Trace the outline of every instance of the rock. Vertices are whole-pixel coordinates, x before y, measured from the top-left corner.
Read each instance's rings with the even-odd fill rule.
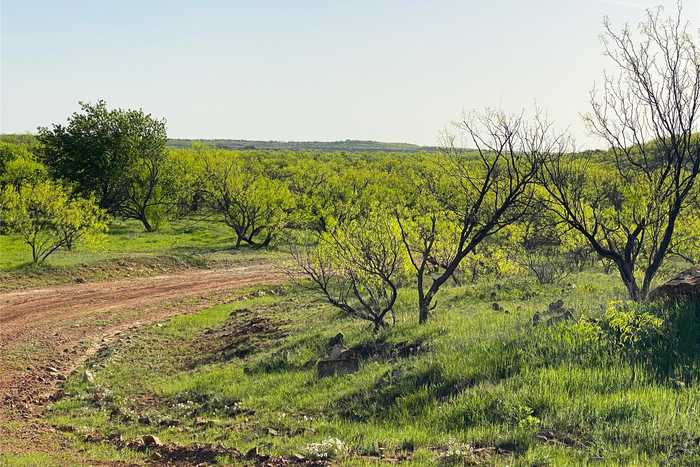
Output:
[[[564,306],[564,302],[561,298],[555,301],[550,303],[546,311],[540,312],[536,312],[533,316],[531,322],[533,326],[537,326],[541,324],[548,326],[554,325],[562,321],[575,320],[573,309],[569,309]]]
[[[334,347],[331,350],[328,357],[330,359],[342,359],[344,353],[348,350],[341,344],[339,344]]]
[[[549,304],[548,308],[548,312],[551,313],[556,313],[560,312],[564,310],[564,303],[562,299],[560,299],[556,301]]]
[[[342,333],[338,333],[328,341],[327,346],[327,348],[331,349],[340,345],[342,346],[344,343],[344,336]]]
[[[357,351],[353,349],[343,349],[338,353],[337,357],[330,357],[333,358],[342,360],[351,359],[355,359],[359,358],[357,354]]]
[[[162,447],[163,445],[159,438],[153,435],[144,435],[141,439],[143,446],[148,447]]]
[[[541,316],[539,312],[535,312],[535,313],[532,318],[532,325],[535,326],[539,324],[541,320]]]
[[[112,432],[107,437],[108,441],[112,443],[119,447],[123,446],[124,442],[124,440],[122,436],[119,432]]]
[[[556,315],[550,318],[545,322],[546,326],[551,326],[558,323],[562,321],[565,321],[574,320],[574,316],[570,310],[565,310],[564,312],[558,315]]]
[[[682,272],[670,280],[655,289],[649,294],[649,298],[654,300],[661,299],[678,299],[700,297],[700,266],[695,266]]]
[[[98,434],[94,433],[90,433],[86,435],[85,434],[84,440],[85,442],[92,443],[98,443],[103,441],[102,437]]]
[[[47,372],[54,374],[59,374],[60,372],[57,368],[50,366],[46,368]]]
[[[331,358],[327,359],[318,360],[317,367],[317,376],[321,378],[357,372],[359,369],[359,360],[356,358],[352,358],[334,359]]]
[[[267,428],[267,433],[272,436],[277,436],[278,434],[278,433],[275,429],[269,428]]]
[[[210,426],[214,423],[209,420],[205,419],[201,417],[197,417],[195,420],[194,424],[199,427]]]
[[[172,427],[177,426],[180,424],[179,420],[178,420],[166,418],[161,420],[160,419],[159,426],[162,427]]]
[[[86,381],[91,384],[94,384],[95,381],[93,373],[89,370],[85,370],[84,375]]]

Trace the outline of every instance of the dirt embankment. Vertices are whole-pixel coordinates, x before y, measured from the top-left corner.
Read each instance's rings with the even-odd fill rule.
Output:
[[[194,311],[231,300],[243,288],[276,284],[285,281],[285,275],[271,264],[258,263],[221,270],[191,270],[187,272],[134,279],[78,284],[9,292],[0,294],[0,453],[22,450],[22,445],[36,449],[47,440],[48,427],[42,427],[35,417],[56,391],[64,378],[100,347],[125,330],[164,319],[177,314]],[[22,428],[9,433],[3,421],[23,420]],[[55,449],[55,445],[45,448]]]

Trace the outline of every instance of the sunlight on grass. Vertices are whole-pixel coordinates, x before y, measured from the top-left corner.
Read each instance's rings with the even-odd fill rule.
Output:
[[[505,286],[490,282],[448,289],[442,297],[442,306],[427,326],[415,325],[411,293],[402,292],[396,326],[375,337],[365,324],[341,318],[333,309],[294,287],[287,287],[253,298],[170,319],[164,325],[147,328],[88,364],[95,372],[95,386],[76,375],[68,382],[67,397],[53,406],[50,413],[55,424],[86,427],[105,434],[116,431],[129,439],[154,432],[166,442],[189,443],[213,441],[244,451],[254,445],[274,455],[287,455],[328,438],[338,438],[348,445],[353,453],[344,463],[360,466],[363,456],[403,455],[410,466],[459,454],[460,462],[577,464],[598,461],[625,464],[656,463],[671,459],[695,460],[695,449],[684,450],[700,436],[696,421],[700,393],[695,387],[677,388],[657,383],[642,367],[634,369],[620,357],[589,341],[572,325],[531,328],[530,316],[566,292],[567,303],[575,303],[578,315],[600,316],[602,304],[620,295],[618,288],[607,288],[605,275],[586,273],[570,285],[541,287],[529,282]],[[314,362],[326,353],[325,342],[340,330],[349,346],[382,341],[394,346],[406,342],[422,342],[425,349],[411,358],[366,358],[357,374],[317,379]],[[228,345],[247,349],[245,356],[221,360],[216,339],[227,339],[257,316],[287,337],[270,341],[231,340]],[[511,312],[493,312],[490,291],[497,290],[499,300]],[[178,429],[153,425],[159,420],[174,420]],[[95,407],[92,395],[104,391],[109,395]],[[145,413],[152,421],[150,426],[137,423]]]

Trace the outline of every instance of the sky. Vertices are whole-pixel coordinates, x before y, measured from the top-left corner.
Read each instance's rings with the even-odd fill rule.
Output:
[[[304,141],[356,139],[438,145],[440,132],[467,112],[489,107],[515,114],[536,105],[544,110],[560,129],[569,129],[580,148],[603,147],[603,143],[589,134],[580,116],[589,109],[589,92],[609,66],[600,41],[603,17],[607,15],[615,25],[638,24],[646,8],[664,4],[671,13],[676,1],[656,0],[401,0],[306,1],[142,0],[0,0],[0,133],[35,132],[37,127],[63,121],[78,108],[78,102],[104,99],[111,107],[138,108],[167,120],[169,137]],[[685,13],[696,33],[700,25],[700,0],[685,0]]]

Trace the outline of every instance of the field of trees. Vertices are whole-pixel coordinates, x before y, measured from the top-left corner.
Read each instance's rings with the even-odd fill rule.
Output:
[[[639,33],[606,24],[607,53],[619,72],[592,95],[587,123],[608,149],[579,152],[570,137],[538,109],[513,115],[490,109],[466,114],[436,150],[394,147],[385,150],[229,149],[216,142],[169,145],[165,123],[140,110],[110,108],[106,102],[85,103],[64,122],[41,128],[36,135],[2,135],[0,145],[0,291],[83,281],[102,281],[186,268],[222,268],[234,261],[267,260],[286,278],[279,284],[241,290],[224,302],[144,327],[96,353],[72,373],[42,416],[72,447],[61,456],[32,449],[0,454],[0,463],[64,465],[78,458],[94,462],[289,463],[363,465],[369,463],[554,465],[599,463],[696,465],[700,460],[700,310],[693,300],[676,300],[653,293],[655,287],[700,260],[700,139],[696,136],[700,96],[700,56],[680,17],[667,19],[651,11]],[[356,364],[322,373],[321,362]],[[7,430],[19,421],[0,418]]]

